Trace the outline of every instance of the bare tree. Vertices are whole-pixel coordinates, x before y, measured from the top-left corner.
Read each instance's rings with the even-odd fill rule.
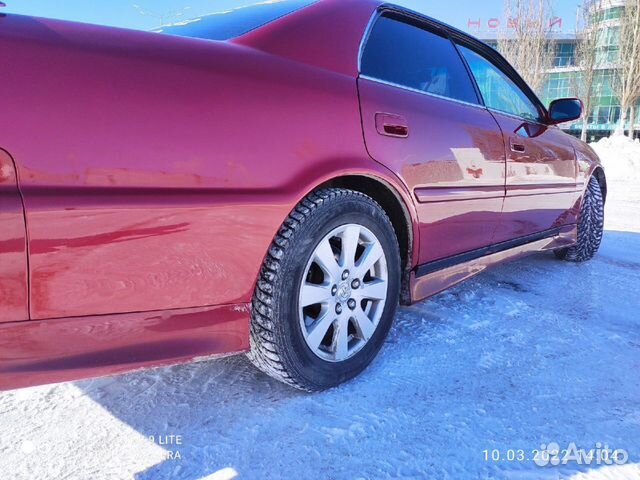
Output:
[[[621,21],[620,30],[618,68],[612,82],[613,89],[619,99],[621,107],[620,120],[616,133],[624,134],[629,111],[633,117],[633,106],[640,97],[640,0],[627,0]],[[633,124],[630,130],[630,136],[633,136]]]
[[[502,54],[515,68],[534,91],[539,94],[543,88],[547,72],[552,65],[554,55],[551,53],[554,46],[550,39],[552,14],[549,0],[505,0],[505,13],[507,20],[506,28],[501,29],[498,39],[498,49]]]
[[[601,4],[602,0],[586,1],[579,10],[576,27],[577,33],[577,42],[575,54],[575,65],[578,70],[572,77],[576,96],[582,99],[584,107],[581,137],[583,141],[587,141],[588,121],[594,102],[600,93],[597,87],[595,80],[599,63],[599,51],[598,51],[600,32],[597,21],[594,17],[594,9]]]
[[[162,27],[175,21],[181,18],[192,7],[188,6],[181,9],[174,10],[170,11],[165,11],[161,12],[148,9],[141,6],[137,4],[132,4],[133,8],[137,10],[141,15],[149,17],[156,19],[159,23],[159,27]]]

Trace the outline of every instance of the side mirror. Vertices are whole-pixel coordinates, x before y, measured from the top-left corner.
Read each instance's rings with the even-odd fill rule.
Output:
[[[558,124],[579,119],[582,115],[583,109],[583,105],[581,100],[576,98],[567,98],[552,101],[549,108],[549,117],[551,124]]]

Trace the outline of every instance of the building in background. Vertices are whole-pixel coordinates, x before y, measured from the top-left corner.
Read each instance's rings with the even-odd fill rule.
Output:
[[[620,103],[612,88],[612,82],[617,68],[620,31],[620,20],[624,12],[624,0],[585,0],[588,2],[590,21],[594,22],[599,32],[593,100],[587,120],[588,140],[595,141],[612,133],[616,128],[620,120]],[[551,19],[549,36],[553,44],[553,64],[548,72],[545,84],[541,91],[537,92],[543,102],[548,105],[553,99],[576,96],[578,77],[582,72],[577,66],[576,56],[579,33],[562,33],[563,19],[555,17]],[[496,49],[498,43],[497,39],[500,34],[500,19],[494,18],[484,24],[480,21],[470,20],[468,25],[471,32]],[[633,125],[636,137],[640,137],[640,102],[635,110]],[[569,132],[579,137],[582,129],[582,120],[563,127]],[[630,121],[625,128],[632,127]]]

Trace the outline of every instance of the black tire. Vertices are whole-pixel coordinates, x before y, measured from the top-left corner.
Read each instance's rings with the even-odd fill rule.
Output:
[[[556,256],[560,259],[572,262],[584,262],[592,259],[598,251],[603,237],[604,219],[604,201],[601,189],[599,183],[595,177],[591,177],[582,202],[578,224],[577,243],[571,247],[555,251]]]
[[[359,192],[340,188],[328,188],[310,194],[294,209],[279,230],[263,263],[253,298],[250,331],[251,350],[247,355],[254,365],[272,377],[299,389],[311,392],[324,390],[338,385],[358,375],[370,364],[381,348],[392,324],[399,298],[401,267],[398,243],[392,224],[382,208],[371,198]],[[377,328],[364,346],[352,357],[340,362],[329,362],[315,355],[305,341],[298,317],[298,296],[307,263],[319,242],[335,228],[352,223],[364,226],[376,235],[385,254],[388,274],[387,296]]]

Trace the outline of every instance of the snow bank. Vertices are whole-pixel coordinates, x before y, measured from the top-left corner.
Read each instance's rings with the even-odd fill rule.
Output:
[[[637,140],[634,141],[625,136],[615,135],[611,137],[602,139],[596,143],[592,143],[591,145],[600,157],[605,167],[607,178],[612,179],[640,180],[640,142]]]

